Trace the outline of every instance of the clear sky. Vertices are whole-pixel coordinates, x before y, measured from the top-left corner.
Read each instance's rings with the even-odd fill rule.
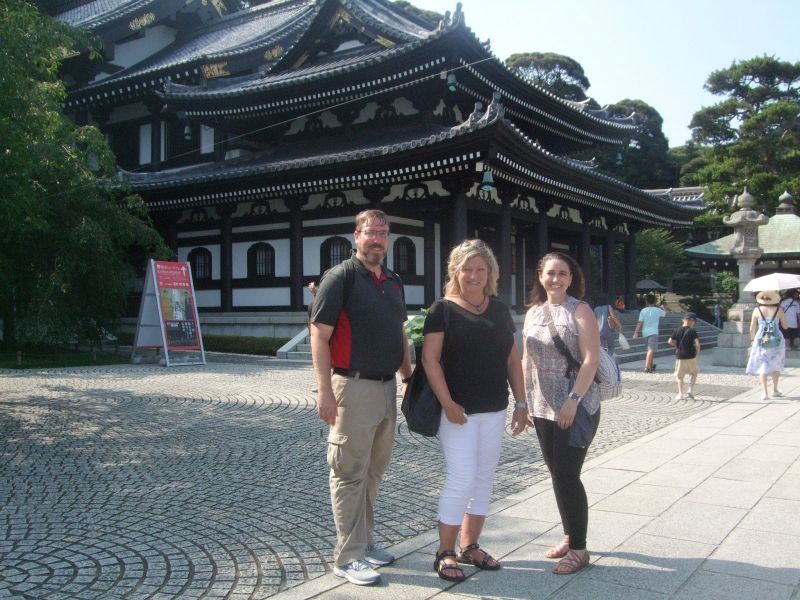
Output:
[[[516,52],[552,52],[568,56],[580,62],[591,84],[587,94],[601,104],[610,104],[626,98],[643,100],[657,110],[664,119],[664,132],[672,146],[683,145],[690,137],[689,124],[694,112],[719,100],[702,88],[711,71],[728,67],[735,60],[744,60],[766,54],[788,62],[800,62],[800,0],[544,0],[461,0],[467,25],[483,41],[490,39],[493,53],[502,60]],[[457,0],[410,0],[414,5],[441,13],[455,10]]]

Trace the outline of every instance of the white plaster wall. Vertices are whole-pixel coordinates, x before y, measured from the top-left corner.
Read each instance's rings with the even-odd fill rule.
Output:
[[[286,306],[290,304],[291,300],[289,288],[254,288],[250,289],[234,289],[232,297],[234,306]]]
[[[412,285],[408,285],[404,285],[405,299],[407,304],[421,305],[424,304],[424,286]]]
[[[221,306],[221,296],[219,290],[195,290],[195,294],[196,302],[198,307],[204,307],[213,308]]]
[[[201,125],[200,132],[200,148],[201,154],[209,154],[214,152],[214,128],[205,125]]]

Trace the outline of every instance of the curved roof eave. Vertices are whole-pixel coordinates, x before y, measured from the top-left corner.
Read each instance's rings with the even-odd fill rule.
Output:
[[[313,6],[310,8],[301,4],[299,8],[274,29],[265,32],[255,40],[248,40],[217,51],[209,52],[202,36],[217,34],[223,25],[229,25],[232,20],[240,21],[243,26],[259,20],[254,18],[264,12],[269,8],[274,10],[275,6],[262,5],[229,15],[217,22],[202,29],[196,37],[189,41],[175,42],[147,59],[98,82],[87,85],[69,92],[72,97],[104,93],[104,89],[128,85],[130,81],[140,77],[157,78],[159,83],[169,82],[171,73],[189,70],[196,71],[197,65],[243,55],[264,48],[270,47],[283,38],[289,37],[311,17],[316,10]],[[196,45],[197,51],[188,51],[188,56],[178,57],[174,60],[170,60],[170,56],[175,56],[191,44]],[[68,106],[75,102],[71,101]]]
[[[543,168],[535,171],[530,169],[529,179],[517,181],[522,187],[547,192],[575,203],[591,206],[650,224],[680,226],[689,225],[692,220],[683,220],[654,212],[657,208],[678,210],[681,215],[687,213],[672,206],[659,206],[663,201],[601,174],[597,174],[588,169],[580,174],[571,160],[553,155],[528,140],[502,118],[502,110],[491,104],[485,113],[474,114],[464,123],[456,127],[443,129],[421,138],[410,138],[390,144],[376,143],[369,147],[353,147],[337,152],[272,161],[267,156],[251,157],[233,165],[220,165],[215,169],[213,163],[168,172],[135,174],[120,172],[135,190],[141,191],[200,186],[216,182],[344,164],[402,154],[413,156],[421,151],[471,134],[482,135],[481,144],[488,146],[499,134],[489,126],[500,127],[500,133],[509,134],[517,145],[524,144],[524,149],[535,156],[532,164],[539,163]],[[657,204],[649,209],[634,204],[627,206],[619,200],[592,188],[597,182],[604,182],[606,190],[616,188],[628,199],[639,200],[646,199]],[[497,158],[491,160],[493,170],[500,179],[512,180],[513,176],[505,173],[498,165],[504,163],[501,152]],[[456,161],[466,163],[487,159],[478,151],[471,151],[468,158],[461,154]],[[442,168],[436,160],[426,157],[419,159],[435,173]],[[398,170],[408,176],[423,175],[424,170],[402,168]],[[353,174],[340,178],[347,182],[364,181],[361,175]],[[559,178],[544,176],[541,172],[554,172],[553,168],[566,176]],[[578,181],[570,182],[569,177],[578,173]],[[336,179],[322,176],[325,181]],[[482,131],[489,131],[488,138]]]
[[[661,195],[651,194],[627,183],[595,170],[591,165],[560,156],[550,152],[528,137],[509,121],[502,120],[503,125],[520,146],[535,156],[539,156],[560,167],[561,171],[581,174],[584,184],[590,182],[598,184],[581,188],[577,183],[558,186],[574,195],[577,194],[594,199],[596,208],[601,208],[655,222],[663,222],[684,227],[691,226],[694,217],[704,211],[702,207],[688,206],[675,202]],[[500,154],[498,158],[516,171],[542,183],[552,185],[558,181],[545,176],[541,173],[517,163],[510,157]],[[519,184],[524,180],[509,174],[505,176]],[[611,191],[627,199],[626,204],[611,195]],[[505,177],[500,170],[495,176]]]

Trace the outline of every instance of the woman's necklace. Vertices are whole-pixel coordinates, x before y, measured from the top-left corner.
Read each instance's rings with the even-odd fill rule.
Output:
[[[487,299],[484,295],[484,297],[479,304],[475,304],[466,299],[463,294],[459,293],[459,297],[465,302],[469,305],[477,312],[482,312],[484,303],[485,303]]]

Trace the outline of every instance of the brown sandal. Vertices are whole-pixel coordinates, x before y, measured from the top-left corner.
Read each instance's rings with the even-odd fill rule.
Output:
[[[563,558],[569,551],[569,538],[565,537],[561,542],[555,545],[549,549],[545,552],[545,557],[551,559]]]
[[[590,557],[588,551],[584,550],[583,551],[569,550],[564,557],[556,564],[552,570],[553,573],[559,575],[570,575],[576,573],[590,564]],[[577,553],[583,552],[582,556]]]
[[[473,543],[464,548],[460,548],[460,553],[456,556],[459,563],[472,565],[482,570],[497,570],[501,568],[501,564],[487,552],[485,550],[481,549],[478,543]],[[477,550],[483,554],[482,560],[478,560],[468,553],[472,553]]]
[[[446,558],[452,558],[457,560],[456,553],[452,550],[445,550],[436,553],[433,568],[437,572],[438,576],[444,580],[458,583],[464,581],[466,577],[463,570],[459,565],[458,562],[451,563],[443,561]],[[449,570],[456,571],[456,575],[449,575],[445,572]]]

